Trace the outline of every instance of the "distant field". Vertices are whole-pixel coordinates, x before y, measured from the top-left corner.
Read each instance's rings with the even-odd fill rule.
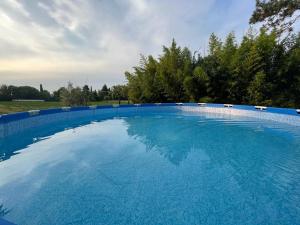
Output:
[[[38,102],[30,101],[24,102],[4,101],[0,101],[0,114],[5,114],[9,113],[26,111],[30,110],[39,109],[44,109],[61,107],[64,105],[60,102]],[[118,104],[118,100],[113,100],[109,101],[91,102],[90,101],[88,105],[103,105],[114,104]],[[121,104],[126,104],[129,102],[125,101],[121,101]]]

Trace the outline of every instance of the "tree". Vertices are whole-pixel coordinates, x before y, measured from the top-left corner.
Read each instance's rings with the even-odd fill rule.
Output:
[[[235,76],[235,88],[234,98],[235,102],[245,103],[244,104],[249,102],[249,92],[247,92],[247,89],[251,81],[253,80],[256,73],[263,70],[264,63],[258,51],[257,46],[253,43],[250,47],[249,51],[244,56],[245,58],[240,63],[237,68]]]
[[[86,105],[86,100],[82,90],[78,87],[74,88],[72,83],[68,83],[68,85],[66,88],[62,88],[60,92],[61,101],[66,105],[69,106],[75,106]]]
[[[290,37],[289,43],[288,45],[289,47],[283,57],[282,63],[280,63],[280,67],[277,74],[276,94],[276,98],[273,100],[274,104],[286,107],[295,107],[300,108],[300,65],[300,34],[296,35]]]
[[[141,102],[142,96],[142,90],[141,85],[136,74],[127,72],[125,72],[125,75],[128,82],[128,96],[130,100],[134,103],[136,103]]]
[[[134,68],[135,71],[134,76],[136,76],[137,80],[141,87],[140,91],[141,91],[140,101],[143,102],[158,102],[164,99],[162,81],[157,67],[158,63],[151,55],[147,57],[141,55],[140,64],[139,66]]]
[[[28,86],[20,86],[18,87],[11,87],[13,99],[40,99],[41,97],[39,90],[36,89],[36,88]]]
[[[222,57],[224,56],[223,49],[223,45],[219,38],[215,34],[211,34],[209,41],[209,55],[203,59],[203,68],[208,76],[210,80],[208,90],[208,94],[212,97],[214,101],[219,102],[224,102],[228,101],[229,95],[229,77],[228,73],[227,68],[222,62]]]
[[[222,43],[220,39],[213,33],[210,35],[209,42],[209,54],[214,56],[218,56],[220,54],[222,46]]]
[[[50,100],[51,99],[51,95],[49,91],[43,89],[43,87],[41,83],[39,88],[40,94],[40,98],[44,100]]]
[[[100,100],[98,94],[96,90],[94,90],[93,92],[92,90],[91,97],[92,95],[91,100],[94,101],[99,101]]]
[[[60,87],[58,90],[54,91],[53,90],[52,99],[55,101],[60,101],[61,99],[61,93],[65,88],[64,87]]]
[[[3,101],[8,101],[12,100],[12,97],[11,92],[8,86],[6,85],[1,85],[0,90],[0,100]]]
[[[119,104],[120,104],[120,100],[127,100],[128,98],[128,90],[126,85],[116,85],[111,87],[111,95],[113,100],[119,100]]]
[[[234,81],[235,70],[236,68],[237,50],[238,50],[236,42],[234,33],[230,32],[227,36],[224,43],[219,51],[220,65],[220,69],[219,67],[221,77],[218,79],[222,79],[222,87],[223,93],[221,98],[226,98],[226,100],[231,102],[235,100],[232,97],[232,88]]]
[[[43,90],[44,92],[42,84],[40,84],[40,91],[42,94]]]
[[[98,91],[98,97],[100,101],[105,100],[109,100],[111,98],[110,93],[110,89],[106,86],[108,85],[104,84],[101,89],[102,90]]]
[[[180,47],[178,47],[174,39],[173,40],[171,46],[168,48],[164,46],[163,49],[163,55],[160,56],[159,60],[158,69],[160,77],[166,97],[168,101],[183,101],[185,98],[185,94],[184,89],[183,82],[186,76],[190,75],[191,71],[192,71],[190,67],[192,63],[192,57],[190,52],[186,47],[182,51]]]
[[[40,98],[47,101],[51,99],[51,95],[49,91],[45,90],[42,90],[44,91],[40,93]]]
[[[84,100],[84,104],[87,105],[88,101],[90,101],[91,97],[90,93],[90,89],[89,89],[88,85],[84,85],[82,89],[82,92]]]
[[[206,96],[207,94],[207,89],[209,82],[209,78],[203,69],[199,66],[194,69],[193,74],[192,76],[187,76],[184,81],[184,85],[186,92],[189,96],[192,101],[197,101],[201,98]]]
[[[228,34],[224,43],[222,47],[221,55],[221,62],[223,66],[227,68],[228,72],[232,72],[232,67],[233,59],[235,55],[237,50],[237,46],[234,33],[232,32]]]
[[[269,104],[270,101],[266,100],[265,97],[265,93],[268,87],[267,88],[266,81],[266,76],[264,72],[260,71],[261,72],[256,73],[254,79],[250,84],[248,90],[250,98],[250,101],[248,101],[252,104]]]
[[[250,19],[250,23],[253,24],[260,22],[264,22],[264,27],[276,30],[276,32],[280,34],[286,31],[291,32],[293,29],[293,24],[299,19],[300,1],[298,0],[256,0],[256,7]]]
[[[106,84],[104,84],[101,90],[102,92],[107,93],[109,92],[109,89]]]
[[[51,95],[49,91],[45,90],[39,91],[39,90],[33,87],[27,86],[19,86],[19,87],[11,85],[7,86],[8,85],[1,85],[0,90],[0,100],[5,101],[10,101],[14,99],[38,99],[49,100],[51,99]]]

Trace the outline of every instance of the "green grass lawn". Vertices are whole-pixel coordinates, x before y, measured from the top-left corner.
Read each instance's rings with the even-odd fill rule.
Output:
[[[4,101],[0,101],[0,114],[5,114],[9,113],[26,111],[30,110],[39,109],[44,109],[61,107],[64,105],[60,102],[36,102],[32,101],[24,102]],[[108,100],[110,101],[90,102],[89,101],[88,105],[101,105],[118,104],[118,100]],[[121,104],[126,104],[129,102],[125,101],[121,101]]]

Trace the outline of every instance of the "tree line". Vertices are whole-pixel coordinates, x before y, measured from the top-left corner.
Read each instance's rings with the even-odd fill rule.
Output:
[[[95,90],[87,85],[80,87],[73,87],[72,83],[66,87],[62,87],[52,93],[46,90],[40,84],[40,90],[33,87],[25,86],[1,85],[0,90],[0,101],[7,101],[18,99],[42,99],[48,101],[63,101],[68,105],[84,105],[91,101],[116,100],[129,100],[133,102],[208,102],[243,104],[257,104],[287,107],[300,107],[300,35],[292,34],[281,40],[276,32],[268,32],[263,28],[257,33],[250,29],[238,44],[233,33],[230,33],[223,41],[214,34],[210,35],[208,54],[203,56],[186,48],[182,48],[173,40],[170,47],[164,47],[161,55],[156,58],[152,56],[141,56],[140,64],[134,68],[132,72],[126,72],[127,85],[115,85],[110,88],[105,85],[99,90]]]
[[[127,87],[126,85],[117,85],[113,86],[110,88],[107,87],[107,85],[103,85],[102,89],[93,91],[92,87],[88,88],[90,87],[88,85],[84,85],[82,88],[78,87],[73,87],[72,83],[69,83],[67,87],[60,88],[59,90],[54,92],[53,95],[57,96],[58,100],[59,99],[66,105],[74,106],[75,105],[86,105],[90,101],[96,101],[119,100],[119,102],[122,100],[128,100]]]
[[[201,55],[194,52],[185,47],[179,47],[174,39],[169,47],[163,46],[162,54],[156,58],[152,56],[142,56],[139,65],[133,68],[133,72],[124,72],[128,82],[128,89],[129,99],[134,102],[186,102],[190,101],[195,102],[210,102],[244,104],[258,104],[279,106],[286,107],[300,107],[300,35],[292,34],[281,40],[276,32],[268,32],[263,28],[257,33],[251,28],[238,44],[232,31],[223,41],[214,34],[209,37],[209,49],[207,55]]]
[[[40,85],[40,90],[30,86],[22,86],[6,85],[4,84],[0,86],[0,101],[10,101],[16,99],[27,99],[31,100],[34,99],[49,100],[53,99],[53,97],[48,90],[44,90],[42,85]]]
[[[84,105],[91,101],[117,100],[127,100],[127,85],[115,85],[109,88],[105,83],[100,90],[93,90],[93,88],[86,85],[82,87],[74,87],[72,83],[68,83],[67,87],[62,87],[52,93],[44,89],[41,84],[39,89],[29,86],[0,85],[0,101],[9,101],[19,99],[36,100],[36,99],[48,101],[63,101],[67,105]]]
[[[202,56],[196,52],[192,52],[187,48],[178,46],[174,39],[170,47],[163,46],[162,54],[156,58],[152,56],[141,56],[140,64],[134,68],[132,72],[124,72],[128,82],[129,99],[134,102],[202,101],[207,102],[246,104],[260,104],[287,107],[300,107],[300,35],[293,33],[293,26],[300,17],[300,0],[256,0],[256,6],[248,23],[252,24],[261,23],[263,28],[256,34],[251,28],[238,44],[233,33],[229,33],[225,40],[220,40],[214,33],[210,36],[208,53]]]

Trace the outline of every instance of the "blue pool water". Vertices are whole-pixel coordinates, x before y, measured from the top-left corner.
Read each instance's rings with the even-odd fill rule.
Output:
[[[0,216],[9,221],[22,225],[52,224],[61,225],[116,224],[191,225],[198,224],[221,225],[287,224],[294,225],[300,224],[300,129],[297,127],[240,117],[233,118],[217,117],[210,115],[174,111],[166,113],[147,113],[123,114],[116,117],[93,116],[51,124],[28,130],[0,140]]]

